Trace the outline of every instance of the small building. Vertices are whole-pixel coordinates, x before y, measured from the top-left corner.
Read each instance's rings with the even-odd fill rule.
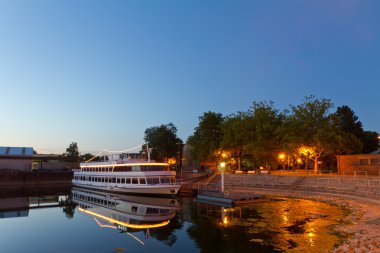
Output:
[[[12,170],[31,171],[32,167],[33,153],[33,148],[31,147],[8,147],[0,146],[0,171],[3,170]]]
[[[31,169],[38,171],[57,171],[55,172],[64,171],[70,171],[74,168],[78,168],[78,164],[77,162],[73,162],[68,158],[62,155],[56,154],[35,154],[33,157],[33,168]]]
[[[344,155],[337,155],[337,161],[338,173],[342,175],[367,175],[380,176],[380,153],[373,153],[371,154],[366,154]]]

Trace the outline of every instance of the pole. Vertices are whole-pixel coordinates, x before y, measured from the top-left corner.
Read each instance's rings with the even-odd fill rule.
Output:
[[[221,174],[221,190],[224,194],[224,171],[222,171]]]

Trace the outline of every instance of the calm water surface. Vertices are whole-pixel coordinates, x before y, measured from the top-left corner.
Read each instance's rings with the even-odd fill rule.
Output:
[[[195,198],[181,197],[175,199],[140,197],[116,195],[74,188],[73,189],[45,190],[24,190],[10,191],[2,190],[0,197],[0,253],[35,252],[147,252],[296,252],[322,252],[333,247],[339,241],[339,237],[333,232],[333,228],[348,213],[337,206],[307,200],[288,198],[269,197],[255,203],[240,207],[230,208],[196,202]]]

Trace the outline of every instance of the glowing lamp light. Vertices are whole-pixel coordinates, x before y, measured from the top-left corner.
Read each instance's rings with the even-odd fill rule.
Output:
[[[285,158],[285,154],[284,153],[280,153],[278,156],[280,160],[284,160]]]

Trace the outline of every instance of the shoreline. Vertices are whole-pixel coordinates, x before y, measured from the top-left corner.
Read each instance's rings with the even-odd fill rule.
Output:
[[[342,224],[335,226],[334,231],[343,235],[343,241],[335,248],[326,250],[326,252],[339,253],[380,253],[380,201],[347,196],[343,195],[327,194],[317,194],[310,192],[284,192],[279,190],[250,188],[243,188],[235,189],[227,189],[234,194],[251,193],[275,196],[299,198],[323,202],[336,205],[349,211],[349,215],[345,217]]]

